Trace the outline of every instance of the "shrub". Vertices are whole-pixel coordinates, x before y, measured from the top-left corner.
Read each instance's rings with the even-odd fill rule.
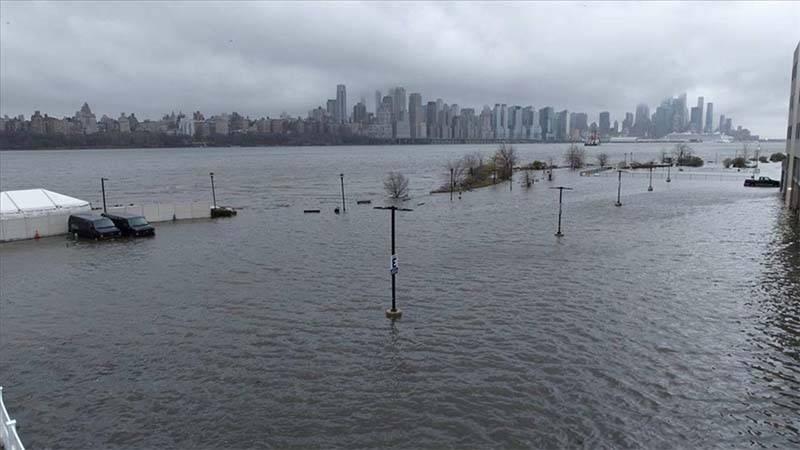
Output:
[[[781,152],[777,152],[770,155],[769,160],[772,162],[782,162],[785,158],[786,160],[786,155]]]

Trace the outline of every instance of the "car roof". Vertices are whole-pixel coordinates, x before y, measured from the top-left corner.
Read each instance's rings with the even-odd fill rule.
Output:
[[[105,217],[111,218],[130,219],[143,217],[144,216],[138,214],[122,213],[115,213],[113,214],[104,214]]]
[[[80,213],[78,214],[73,214],[72,217],[75,217],[92,221],[104,218],[100,215],[98,215],[87,213]]]

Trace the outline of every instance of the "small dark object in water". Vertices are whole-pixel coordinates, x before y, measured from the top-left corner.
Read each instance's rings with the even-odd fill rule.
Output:
[[[358,205],[367,204],[371,204],[371,200],[358,200],[357,203]]]
[[[340,214],[340,210],[339,207],[335,207],[334,212],[336,214]]]
[[[233,208],[227,207],[212,207],[211,210],[211,218],[225,217],[229,217],[236,216],[237,212]]]
[[[320,213],[320,210],[318,209],[306,209],[302,212],[307,213]]]

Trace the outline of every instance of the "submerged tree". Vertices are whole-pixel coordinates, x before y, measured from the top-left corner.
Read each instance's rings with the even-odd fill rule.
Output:
[[[564,158],[566,164],[573,170],[578,169],[584,167],[585,163],[585,149],[575,144],[571,144],[565,153]]]
[[[384,188],[388,196],[395,199],[400,199],[408,197],[408,189],[409,181],[402,173],[393,171],[388,173],[384,181]]]
[[[516,151],[513,146],[509,145],[501,144],[494,156],[496,168],[498,171],[498,177],[501,179],[507,179],[511,177],[514,167],[518,160],[518,157]]]
[[[602,152],[596,155],[596,156],[598,163],[602,169],[605,167],[608,161],[608,156],[606,153]]]

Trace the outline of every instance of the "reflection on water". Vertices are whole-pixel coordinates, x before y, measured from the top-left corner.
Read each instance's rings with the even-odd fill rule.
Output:
[[[218,173],[218,197],[243,209],[236,219],[159,224],[156,238],[95,243],[59,237],[0,245],[0,374],[7,402],[29,448],[467,447],[795,447],[800,439],[800,305],[800,254],[797,219],[783,210],[774,190],[742,188],[742,177],[654,177],[654,192],[647,192],[648,177],[623,177],[622,208],[615,207],[616,177],[584,177],[558,170],[555,181],[510,189],[505,185],[465,193],[461,200],[427,194],[442,181],[442,162],[475,149],[469,146],[339,148],[170,150],[0,153],[3,190],[40,186],[95,201],[99,173],[109,176],[109,194],[126,201],[203,199],[208,171]],[[411,178],[414,212],[397,216],[397,243],[401,264],[396,293],[404,318],[394,323],[383,317],[391,299],[389,269],[387,212],[371,209],[382,203],[381,178],[387,171],[401,169]],[[564,199],[564,238],[555,240],[557,192],[548,189],[553,183],[575,187]],[[523,160],[545,159],[564,150],[559,146],[520,146]],[[346,214],[334,215],[340,173],[344,171],[349,203]],[[709,158],[736,148],[699,146],[698,153]],[[632,148],[623,145],[602,148],[615,159]],[[637,147],[636,155],[660,154],[660,145]],[[322,215],[303,215],[304,207],[322,208]],[[774,177],[776,165],[764,165],[761,174]],[[355,199],[372,199],[373,205],[355,205]]]

